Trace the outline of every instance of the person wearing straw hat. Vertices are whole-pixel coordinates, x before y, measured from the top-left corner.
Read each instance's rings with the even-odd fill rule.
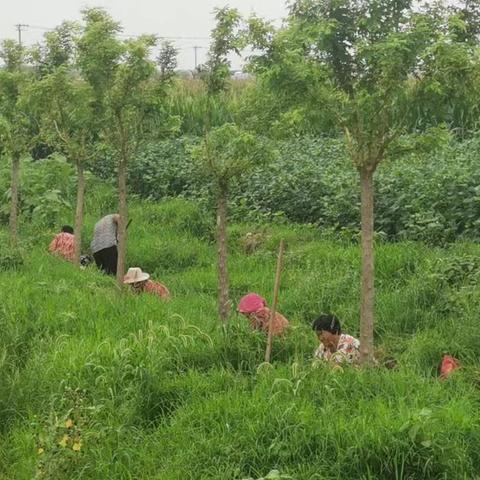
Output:
[[[340,321],[335,315],[327,314],[323,314],[313,321],[312,328],[316,334],[320,344],[314,355],[316,359],[327,361],[337,366],[344,364],[358,364],[360,357],[360,344],[359,340],[347,334],[342,333],[341,328]]]
[[[247,317],[252,328],[257,330],[261,330],[268,334],[269,325],[269,321],[271,314],[271,310],[267,307],[266,300],[256,293],[250,293],[241,298],[237,308],[237,311]],[[279,335],[283,334],[289,325],[288,321],[283,315],[278,312],[277,311],[272,323],[272,331],[273,335]]]
[[[150,275],[147,273],[142,271],[141,268],[135,267],[129,268],[129,269],[124,277],[124,284],[128,284],[132,286],[134,292],[138,293],[142,293],[142,292],[154,294],[163,299],[167,299],[170,298],[170,293],[167,287],[160,283],[150,280]]]

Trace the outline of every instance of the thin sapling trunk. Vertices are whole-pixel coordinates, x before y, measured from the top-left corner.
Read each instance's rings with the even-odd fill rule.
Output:
[[[361,304],[360,335],[360,363],[369,365],[373,363],[374,355],[373,345],[374,319],[374,247],[373,243],[374,231],[374,200],[373,181],[374,169],[370,167],[363,167],[358,171],[360,172],[361,192],[361,247],[362,251]]]
[[[117,281],[120,288],[123,284],[123,280],[125,272],[126,246],[126,227],[128,219],[127,198],[126,178],[127,172],[127,165],[126,158],[122,158],[119,164],[118,175],[119,201],[119,210],[120,220],[118,226],[118,250],[117,273]]]
[[[74,232],[74,264],[78,266],[80,265],[80,259],[82,239],[83,222],[84,212],[85,181],[83,165],[82,161],[80,159],[77,163],[77,191],[76,208]]]
[[[227,325],[230,307],[229,296],[227,253],[227,206],[228,188],[225,182],[220,182],[217,203],[217,236],[218,258],[218,283],[219,305],[219,316],[225,327]]]
[[[14,153],[12,157],[11,178],[11,203],[9,223],[10,235],[10,241],[12,246],[15,247],[18,242],[18,205],[19,189],[20,167],[20,156],[18,153]]]

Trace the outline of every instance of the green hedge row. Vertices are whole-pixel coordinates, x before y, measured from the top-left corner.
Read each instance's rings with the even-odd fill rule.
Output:
[[[427,149],[412,140],[409,152],[387,161],[379,167],[375,182],[376,230],[393,240],[419,240],[431,243],[445,243],[461,238],[477,240],[480,236],[480,139],[473,139],[462,143],[451,142],[440,146],[430,145]],[[274,144],[277,153],[275,161],[267,166],[255,168],[232,187],[230,212],[236,220],[252,220],[278,217],[301,223],[312,223],[326,229],[333,229],[353,234],[359,229],[359,187],[358,176],[347,157],[340,139],[313,139],[303,138]],[[158,200],[168,197],[184,196],[211,206],[212,187],[209,180],[189,158],[189,146],[197,140],[183,138],[148,146],[137,158],[130,170],[130,185],[135,192],[146,198]]]

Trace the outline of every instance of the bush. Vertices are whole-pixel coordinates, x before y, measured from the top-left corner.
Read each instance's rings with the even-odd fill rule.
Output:
[[[10,249],[3,247],[0,250],[0,271],[13,270],[18,268],[23,265],[24,261],[24,256],[22,250],[15,248]]]
[[[133,191],[148,199],[155,200],[172,197],[180,196],[185,193],[194,190],[191,186],[199,176],[200,172],[195,164],[191,162],[187,153],[190,146],[198,142],[197,138],[184,138],[169,140],[147,145],[138,155],[129,168],[129,184]]]
[[[156,230],[160,233],[166,230],[172,230],[179,234],[188,234],[200,239],[205,239],[209,238],[213,227],[213,218],[193,202],[178,198],[168,202],[158,203],[143,203],[141,208],[132,210],[131,215],[132,220],[148,226],[150,233],[152,228]]]
[[[74,167],[65,161],[63,157],[54,155],[46,159],[35,161],[24,159],[21,166],[21,172],[19,202],[19,210],[22,217],[26,220],[51,227],[60,223],[63,218],[69,218],[75,196],[76,180]],[[0,196],[5,199],[9,199],[10,175],[9,170],[2,170],[0,178]],[[5,202],[0,211],[3,222],[7,221],[9,210],[9,202]]]
[[[394,161],[387,161],[379,167],[375,180],[376,210],[376,230],[387,238],[395,240],[419,240],[435,244],[451,242],[459,237],[476,240],[480,239],[480,172],[477,153],[480,141],[478,137],[464,142],[431,142],[415,151],[404,148]],[[237,220],[256,222],[275,219],[314,224],[323,230],[333,229],[354,238],[360,227],[358,176],[346,155],[342,139],[322,139],[300,138],[277,143],[278,157],[272,164],[256,168],[233,185],[230,194],[230,215]],[[189,145],[197,140],[178,139],[151,145],[141,153],[129,170],[133,190],[144,197],[158,200],[174,196],[184,196],[212,209],[210,185],[188,156]],[[415,136],[402,139],[404,144],[417,144],[422,140]]]

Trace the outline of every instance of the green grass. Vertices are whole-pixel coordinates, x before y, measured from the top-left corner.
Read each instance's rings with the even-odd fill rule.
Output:
[[[316,341],[309,323],[321,311],[333,310],[342,318],[346,332],[358,335],[359,247],[323,236],[314,227],[267,224],[260,227],[264,241],[252,255],[243,254],[242,238],[254,225],[233,225],[230,230],[230,260],[231,294],[234,305],[243,294],[255,290],[270,300],[279,238],[288,240],[279,308],[293,323],[286,340],[275,340],[272,366],[262,365],[265,337],[249,330],[245,320],[233,312],[228,336],[224,335],[216,317],[216,267],[211,222],[192,204],[178,200],[164,204],[133,204],[127,264],[142,267],[169,287],[174,297],[167,303],[147,295],[120,294],[113,281],[91,268],[83,271],[44,253],[54,231],[38,231],[35,226],[24,225],[20,253],[0,250],[0,479],[258,479],[275,469],[295,479],[480,479],[480,354],[478,269],[470,259],[479,257],[480,245],[462,243],[446,249],[434,249],[416,243],[378,244],[376,253],[377,287],[376,343],[379,357],[394,356],[399,364],[398,370],[351,371],[335,372],[311,364]],[[443,351],[458,356],[466,367],[444,383],[438,380],[436,370]],[[96,218],[92,213],[86,218],[86,245]],[[6,231],[0,232],[1,245],[6,245]],[[74,420],[74,428],[64,426],[68,417]],[[72,451],[73,442],[80,442],[80,452]],[[58,444],[67,435],[66,448]]]

